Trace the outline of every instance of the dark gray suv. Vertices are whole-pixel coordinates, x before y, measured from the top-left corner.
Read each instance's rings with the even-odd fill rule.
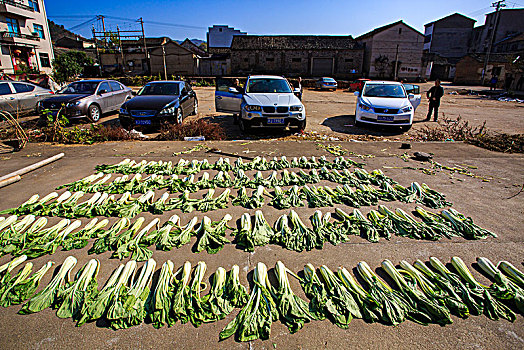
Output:
[[[103,114],[118,111],[123,103],[132,97],[132,90],[117,81],[111,80],[81,80],[70,84],[53,96],[38,103],[38,110],[40,114],[49,113],[56,115],[60,113],[71,119],[87,117],[92,122],[97,122]]]

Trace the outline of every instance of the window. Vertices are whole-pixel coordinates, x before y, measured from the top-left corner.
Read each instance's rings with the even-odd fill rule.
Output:
[[[47,53],[39,53],[40,63],[41,67],[51,67],[49,56],[49,54]]]
[[[29,7],[33,8],[35,12],[39,12],[39,7],[38,0],[29,0],[28,3]]]
[[[8,32],[13,33],[20,33],[20,30],[19,25],[17,19],[11,18],[6,17],[6,23],[8,28]]]
[[[111,81],[110,84],[112,91],[118,91],[123,89],[121,85],[117,82],[115,81]]]
[[[105,90],[107,92],[111,91],[110,87],[108,82],[104,82],[102,83],[101,83],[98,89],[99,94],[102,90]]]
[[[16,93],[23,93],[32,91],[36,88],[34,86],[22,83],[12,83]]]
[[[1,83],[0,86],[0,95],[7,95],[12,93],[10,88],[8,84],[6,83]]]
[[[346,57],[345,62],[353,62],[353,59],[351,58],[347,58]]]
[[[38,34],[38,35],[41,39],[45,39],[43,26],[38,24],[34,24],[33,26],[34,28],[34,32]]]
[[[399,28],[398,33],[400,36],[402,33],[402,28]]]
[[[424,39],[424,43],[428,43],[431,42],[432,38],[432,34],[429,34],[425,36]]]
[[[274,58],[272,57],[267,57],[266,60],[266,62],[273,62],[274,60]]]
[[[300,58],[292,58],[292,62],[299,63],[303,60]]]

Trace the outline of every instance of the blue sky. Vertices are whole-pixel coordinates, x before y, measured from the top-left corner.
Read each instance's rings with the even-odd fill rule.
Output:
[[[77,1],[65,0],[47,0],[46,5],[48,17],[69,29],[78,26],[74,31],[87,37],[91,37],[91,19],[96,15],[102,14],[112,18],[106,18],[106,27],[115,30],[117,25],[124,30],[140,29],[135,23],[124,20],[144,17],[146,36],[168,36],[174,39],[196,38],[205,40],[207,28],[214,24],[226,24],[253,34],[337,34],[358,36],[376,27],[401,19],[423,32],[424,24],[452,13],[458,12],[476,19],[481,25],[484,21],[484,15],[491,11],[491,0],[436,0],[430,1],[370,0],[312,0],[246,0],[242,1],[206,0],[162,1],[132,0],[118,1],[104,0]],[[524,7],[524,0],[508,0],[508,7]],[[155,24],[151,22],[168,23],[172,25]]]

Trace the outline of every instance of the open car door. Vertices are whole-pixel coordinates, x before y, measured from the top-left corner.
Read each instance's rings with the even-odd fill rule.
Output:
[[[419,105],[421,101],[420,88],[418,85],[410,84],[403,84],[408,94],[413,96],[409,99],[410,101],[415,111]]]
[[[242,97],[242,93],[235,93],[230,91],[230,89],[233,85],[233,79],[227,78],[216,78],[215,103],[215,107],[217,112],[222,112],[226,113],[239,114]]]

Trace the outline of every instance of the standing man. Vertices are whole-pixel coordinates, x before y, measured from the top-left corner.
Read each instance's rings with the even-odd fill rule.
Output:
[[[231,87],[236,89],[237,90],[239,94],[243,94],[243,87],[241,86],[238,78],[235,78],[233,82],[233,85]]]
[[[300,77],[299,76],[297,80],[297,84],[296,88],[297,88],[301,91],[298,93],[296,93],[296,95],[301,101],[302,99],[303,90],[302,86],[301,81],[302,83],[302,78]]]
[[[493,75],[490,81],[490,91],[492,90],[496,90],[496,88],[498,81],[498,77],[497,75]]]
[[[440,79],[435,79],[435,85],[428,90],[426,95],[429,100],[429,108],[426,120],[430,120],[433,110],[434,112],[434,121],[436,122],[438,119],[438,110],[440,105],[440,101],[444,93],[444,89],[440,85]]]

